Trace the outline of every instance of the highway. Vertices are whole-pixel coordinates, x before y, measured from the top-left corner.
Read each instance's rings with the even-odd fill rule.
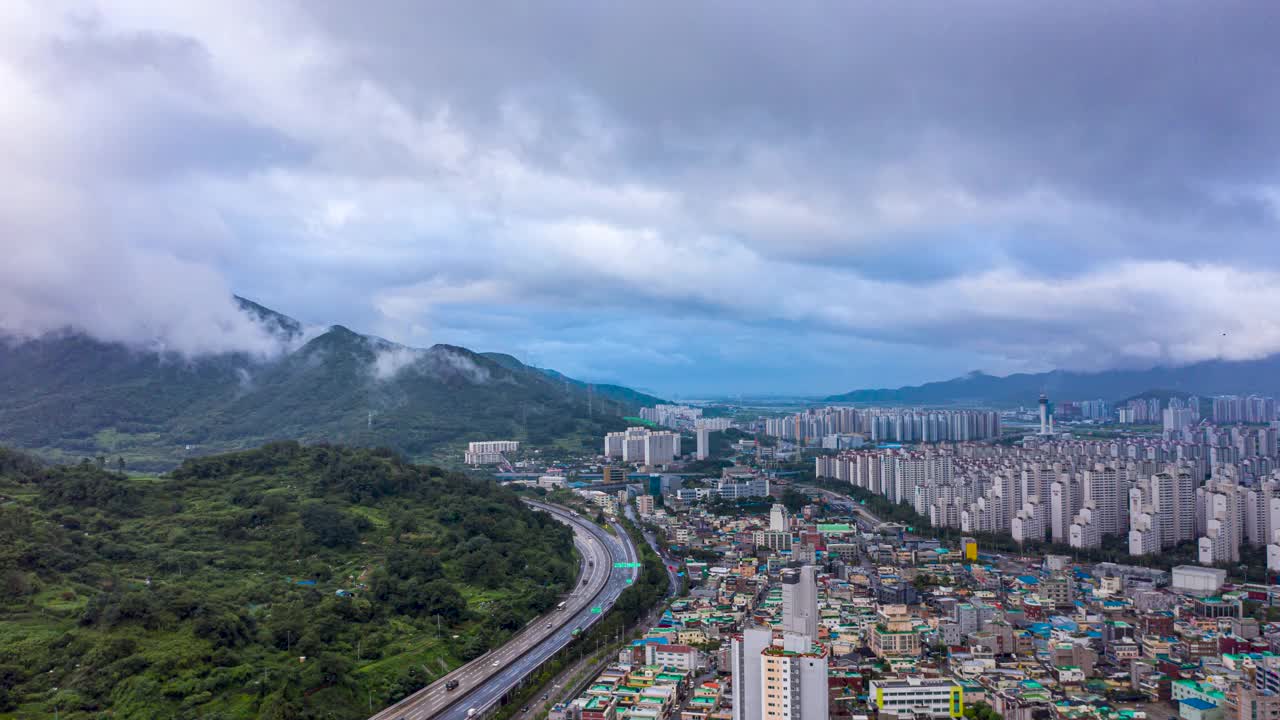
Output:
[[[588,520],[558,507],[529,500],[524,501],[536,509],[551,513],[574,529],[574,542],[582,558],[581,572],[574,588],[565,600],[566,606],[537,618],[504,645],[466,664],[392,706],[372,716],[371,720],[462,720],[473,707],[479,715],[493,706],[541,663],[570,642],[575,628],[585,628],[604,615],[591,612],[597,606],[607,609],[638,574],[637,569],[615,569],[614,562],[638,562],[638,552],[623,528],[614,523],[616,535],[612,535]],[[457,689],[445,690],[446,682],[458,681]]]
[[[802,485],[801,489],[819,493],[831,500],[842,503],[849,504],[858,516],[860,530],[874,531],[883,521],[868,511],[854,498],[823,488]]]

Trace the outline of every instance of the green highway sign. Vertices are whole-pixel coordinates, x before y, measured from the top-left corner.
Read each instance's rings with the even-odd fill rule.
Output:
[[[595,614],[601,614],[602,612],[602,607],[600,606],[595,606],[591,608],[591,612]]]
[[[615,568],[641,568],[641,563],[637,562],[615,562],[614,565]]]
[[[627,578],[626,580],[627,584],[631,584],[633,583],[633,579],[631,578]]]

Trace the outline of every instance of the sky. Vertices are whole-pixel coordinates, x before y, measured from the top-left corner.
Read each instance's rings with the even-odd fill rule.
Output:
[[[195,355],[231,351],[276,352],[273,339],[236,310],[232,292],[315,325],[338,324],[413,346],[446,343],[504,353],[593,382],[617,382],[681,398],[730,393],[829,393],[942,379],[973,371],[1094,370],[1260,357],[1280,351],[1280,8],[1272,3],[793,2],[335,2],[11,1],[0,7],[0,331],[22,338],[71,327],[107,340]]]

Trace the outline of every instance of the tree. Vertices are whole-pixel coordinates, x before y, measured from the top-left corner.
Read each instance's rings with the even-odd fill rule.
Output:
[[[964,715],[968,720],[1003,720],[1003,716],[995,712],[987,703],[979,702],[965,708]]]
[[[326,547],[349,547],[358,541],[358,531],[355,523],[349,515],[338,509],[323,502],[308,502],[301,510],[300,519],[304,528],[311,534],[314,541]]]
[[[781,503],[786,506],[788,510],[794,513],[800,512],[803,507],[809,503],[809,499],[807,495],[798,491],[794,488],[788,487],[783,493],[781,497]]]

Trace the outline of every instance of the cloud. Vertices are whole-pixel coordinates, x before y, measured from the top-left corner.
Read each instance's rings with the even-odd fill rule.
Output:
[[[850,383],[881,384],[875,366],[933,374],[983,368],[1107,367],[1256,357],[1280,351],[1280,329],[1259,308],[1276,307],[1280,181],[1280,91],[1268,80],[1280,67],[1280,11],[1254,4],[1093,7],[987,1],[948,11],[918,3],[723,7],[656,2],[607,9],[552,2],[497,14],[475,4],[228,3],[85,2],[64,8],[14,3],[0,10],[0,214],[0,328],[29,335],[73,325],[103,338],[188,352],[269,351],[274,340],[235,310],[231,289],[315,322],[338,322],[407,344],[456,343],[484,350],[531,350],[600,378],[680,388],[681,377],[768,385],[776,353]],[[824,352],[858,352],[861,379],[841,375]],[[390,357],[379,374],[407,368],[406,358]],[[594,345],[606,354],[572,361]]]
[[[438,346],[427,349],[414,348],[391,343],[375,341],[375,357],[369,368],[375,381],[385,382],[397,379],[404,373],[413,373],[432,376],[438,379],[447,379],[459,377],[472,384],[483,384],[490,381],[490,373],[471,359],[448,347]]]
[[[405,370],[414,366],[422,357],[425,351],[413,348],[401,346],[388,346],[377,351],[371,368],[375,379],[382,381],[391,380]]]

